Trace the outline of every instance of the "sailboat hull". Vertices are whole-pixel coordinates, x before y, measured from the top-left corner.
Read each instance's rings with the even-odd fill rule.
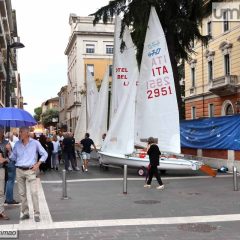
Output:
[[[147,168],[149,164],[149,160],[147,157],[143,158],[128,156],[121,154],[108,153],[104,152],[99,152],[100,156],[100,164],[104,165],[108,165],[121,166],[126,165],[130,167],[139,168]],[[181,159],[162,157],[160,159],[160,165],[157,167],[162,170],[199,170],[203,164],[202,162],[197,161],[193,160]]]

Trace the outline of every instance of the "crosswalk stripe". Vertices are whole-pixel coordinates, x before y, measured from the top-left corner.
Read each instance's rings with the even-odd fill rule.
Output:
[[[199,223],[222,222],[227,222],[240,221],[240,214],[229,214],[227,215],[219,215],[197,216],[174,217],[158,218],[149,218],[127,219],[101,220],[79,221],[54,222],[46,224],[42,222],[38,223],[24,224],[12,224],[1,226],[1,228],[4,227],[4,230],[35,230],[46,229],[44,230],[51,229],[60,229],[85,228],[100,227],[127,226],[150,225],[165,225],[176,224]]]
[[[122,178],[99,178],[85,179],[81,179],[67,180],[68,183],[81,182],[91,182],[108,181],[121,181],[123,180],[123,176]],[[209,176],[190,176],[188,177],[160,177],[164,180],[183,180],[194,179],[204,179],[213,178]],[[40,181],[45,184],[48,183],[62,183],[62,180],[42,180],[44,181]],[[138,177],[140,178],[127,178],[127,180],[132,181],[143,181],[146,179]],[[222,176],[217,176],[217,178],[228,178],[233,176],[231,175],[220,175]]]
[[[38,177],[37,179],[37,186],[36,186],[38,189],[39,205],[41,222],[44,224],[47,224],[52,223],[52,219],[47,202],[45,196],[40,179]],[[30,185],[27,181],[26,185],[27,189],[27,196],[29,209],[30,219],[24,220],[20,220],[19,225],[21,225],[22,226],[35,224],[34,217],[34,213],[32,199],[30,191]]]

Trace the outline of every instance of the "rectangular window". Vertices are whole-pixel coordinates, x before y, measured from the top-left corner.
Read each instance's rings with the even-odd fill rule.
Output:
[[[210,82],[213,78],[213,65],[212,61],[209,61],[208,64],[208,79]]]
[[[94,65],[92,64],[87,64],[87,69],[92,75],[93,77],[94,75]]]
[[[109,75],[111,78],[112,74],[113,66],[111,65],[109,65]]]
[[[212,36],[212,23],[210,20],[207,24],[207,36],[208,34],[211,38]]]
[[[95,53],[95,45],[93,44],[86,44],[86,53]]]
[[[195,87],[195,68],[193,68],[195,67],[191,68],[191,75],[192,87]]]
[[[230,63],[229,54],[225,54],[227,55],[224,55],[224,65],[225,75],[230,75]]]
[[[192,110],[192,119],[196,119],[196,107],[194,105],[191,110]]]
[[[225,32],[229,30],[229,24],[228,15],[228,11],[224,11],[223,14],[223,28],[224,32]]]
[[[113,45],[106,45],[106,54],[113,54]]]
[[[214,117],[214,104],[209,104],[209,117]]]

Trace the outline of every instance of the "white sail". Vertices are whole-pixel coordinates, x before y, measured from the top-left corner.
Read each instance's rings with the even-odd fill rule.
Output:
[[[104,76],[98,96],[98,99],[94,109],[94,113],[91,118],[89,124],[87,132],[89,133],[92,139],[93,139],[96,146],[99,147],[102,145],[102,134],[107,132],[107,126],[108,108],[108,104],[109,76],[109,68],[108,66]]]
[[[146,36],[144,46],[140,72],[139,83],[137,91],[136,114],[136,122],[135,126],[136,136],[138,141],[141,139],[145,139],[151,136],[157,138],[161,151],[180,153],[180,140],[179,119],[179,115],[176,94],[172,69],[165,36],[154,6],[151,9]]]
[[[131,79],[135,79],[137,81],[135,74],[136,74],[135,69],[137,63],[135,53],[135,47],[132,40],[129,29],[125,28],[123,39],[125,43],[125,47],[124,52],[120,50],[121,41],[120,37],[121,23],[121,19],[118,17],[116,17],[115,24],[114,47],[113,65],[112,88],[111,111],[111,119],[116,112],[119,106],[122,101],[124,95],[128,92]],[[134,70],[131,69],[130,66],[134,66]]]
[[[87,126],[94,112],[95,107],[97,102],[98,96],[98,91],[95,80],[89,70],[87,69],[86,73],[87,75],[86,83],[87,95]]]
[[[129,29],[125,29],[123,38],[126,44],[126,48],[122,53],[120,52],[119,37],[115,43],[118,47],[114,53],[114,61],[116,61],[114,64],[114,79],[113,77],[114,85],[114,91],[112,92],[115,98],[116,99],[112,102],[114,109],[114,114],[112,117],[110,127],[105,140],[101,149],[103,151],[111,153],[129,154],[133,152],[134,148],[134,131],[135,111],[136,89],[136,83],[137,83],[139,74],[137,62],[135,54],[135,49],[131,39]],[[119,34],[116,31],[115,34]]]
[[[131,81],[129,87],[130,91],[124,95],[121,104],[120,104],[116,113],[113,117],[111,124],[101,150],[101,151],[111,153],[127,154],[131,154],[134,150],[134,128],[135,108],[136,86],[135,81]]]
[[[80,111],[77,122],[74,134],[75,141],[78,142],[84,138],[86,131],[86,96],[83,96],[82,98]]]

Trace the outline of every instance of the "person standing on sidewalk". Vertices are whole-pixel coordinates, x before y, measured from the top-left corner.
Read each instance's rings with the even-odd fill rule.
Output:
[[[89,133],[86,133],[85,136],[85,138],[80,141],[80,142],[82,149],[83,164],[82,169],[83,171],[88,172],[88,163],[90,159],[91,147],[92,145],[97,153],[97,151],[96,147],[93,141],[90,137]]]
[[[6,197],[5,203],[10,204],[18,204],[20,203],[16,201],[13,196],[14,196],[14,188],[16,176],[16,171],[15,162],[13,161],[9,161],[6,168],[7,172],[7,176],[6,187],[5,191]],[[19,140],[18,137],[14,136],[13,133],[9,133],[9,143],[11,147],[11,149],[13,149],[16,142]]]
[[[6,150],[6,146],[8,142],[4,139],[4,129],[0,128],[0,220],[9,220],[9,218],[4,212],[4,205],[5,197],[4,193],[5,179],[5,172],[4,165],[7,161],[5,158]]]
[[[158,168],[157,168],[159,164],[159,160],[161,153],[153,137],[149,137],[148,140],[148,148],[147,153],[149,156],[150,163],[149,170],[149,174],[147,182],[144,186],[144,187],[149,188],[151,188],[151,184],[153,176],[154,175],[155,175],[157,180],[159,184],[160,185],[155,188],[160,190],[164,189],[164,186],[162,182],[161,178],[159,174]]]
[[[28,204],[26,187],[26,183],[29,182],[30,186],[30,190],[33,203],[34,215],[34,220],[39,223],[40,219],[40,216],[38,194],[36,175],[37,170],[38,170],[41,163],[46,161],[48,155],[40,143],[40,142],[34,139],[30,138],[29,133],[29,127],[21,127],[19,132],[21,140],[16,143],[11,153],[9,149],[9,156],[10,160],[15,161],[16,171],[16,175],[18,186],[18,190],[20,197],[22,205],[21,206],[22,217],[19,219],[25,220],[30,218],[29,213],[29,208]],[[37,157],[39,153],[40,157],[39,162]]]

